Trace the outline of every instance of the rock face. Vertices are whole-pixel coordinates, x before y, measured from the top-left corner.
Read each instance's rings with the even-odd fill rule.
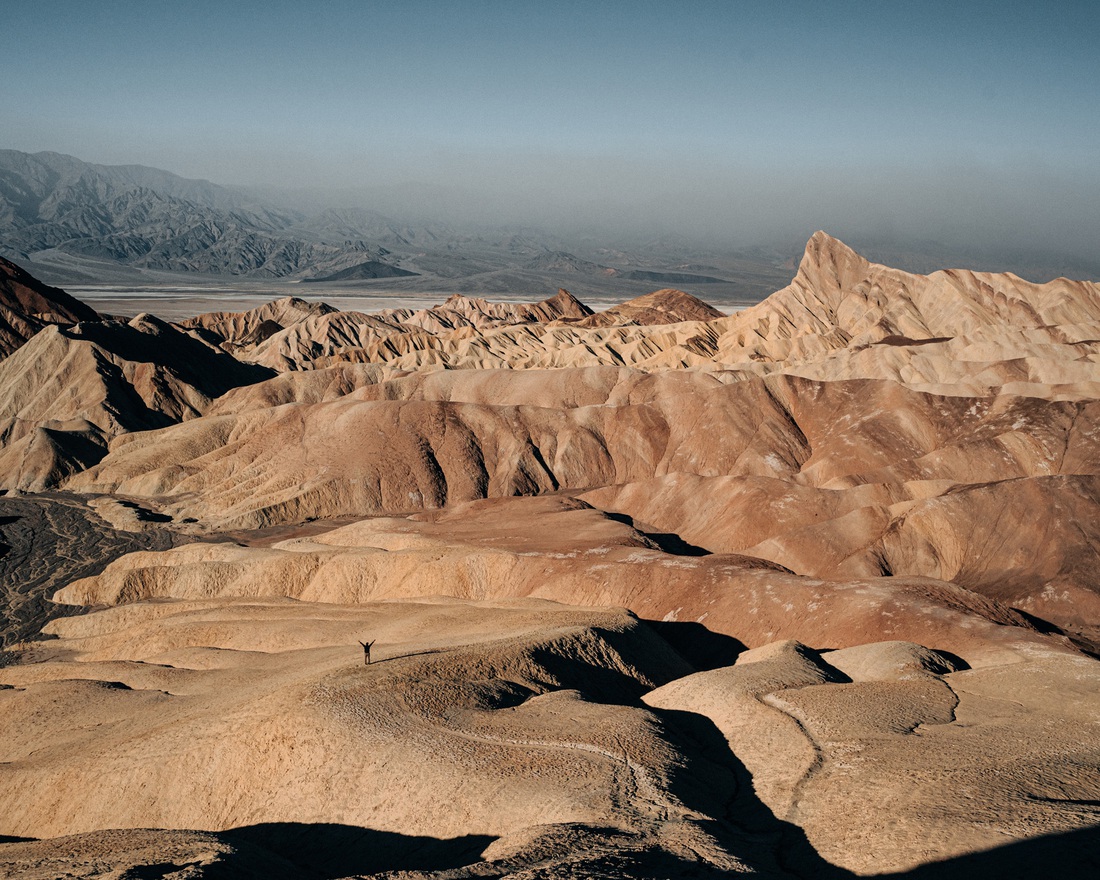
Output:
[[[708,321],[723,317],[723,313],[690,294],[674,289],[664,289],[629,301],[587,318],[582,322],[584,326],[601,327],[636,324],[644,326],[681,323],[691,321]]]
[[[124,433],[160,427],[199,415],[211,400],[235,385],[258,381],[271,374],[261,367],[245,364],[149,315],[140,315],[129,321],[82,322],[67,328],[49,324],[0,365],[0,461],[4,468],[0,483],[4,488],[40,490],[55,486],[60,479],[101,459],[110,438]]]
[[[174,327],[149,317],[45,327],[0,365],[1,473],[8,489],[64,491],[17,504],[68,504],[54,543],[66,557],[83,530],[110,537],[110,549],[56,581],[55,602],[87,614],[24,613],[0,680],[0,871],[17,876],[169,875],[450,877],[1003,876],[1095,873],[1100,653],[1100,287],[1062,279],[1045,285],[957,270],[918,276],[874,264],[818,232],[790,285],[755,307],[725,317],[680,291],[663,290],[596,314],[566,292],[533,304],[455,296],[433,309],[356,313],[288,298],[248,312],[206,314]],[[22,570],[20,532],[3,518],[5,570]]]
[[[43,284],[15,264],[0,257],[0,359],[9,355],[44,327],[51,324],[68,325],[81,321],[97,321],[101,318],[94,310],[59,289]]]

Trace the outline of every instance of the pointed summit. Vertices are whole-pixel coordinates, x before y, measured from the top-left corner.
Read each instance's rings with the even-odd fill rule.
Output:
[[[567,290],[560,287],[555,295],[543,301],[541,305],[553,310],[559,318],[583,318],[593,314],[592,310]]]
[[[800,275],[806,273],[817,275],[824,271],[836,279],[854,272],[865,272],[871,263],[843,242],[823,231],[819,230],[813,234],[807,243],[798,271]]]

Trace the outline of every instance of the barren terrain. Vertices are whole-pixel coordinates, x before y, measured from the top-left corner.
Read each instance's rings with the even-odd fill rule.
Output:
[[[953,270],[918,276],[869,262],[839,241],[816,233],[791,283],[754,307],[727,316],[680,290],[662,289],[595,313],[567,290],[533,303],[455,296],[430,307],[348,311],[288,297],[241,312],[210,312],[173,324],[144,313],[126,321],[83,312],[13,269],[0,289],[14,332],[0,366],[0,621],[7,653],[0,669],[0,874],[15,877],[611,878],[616,877],[1091,877],[1100,872],[1100,510],[1100,285],[1061,278],[1039,286],[1013,276]]]

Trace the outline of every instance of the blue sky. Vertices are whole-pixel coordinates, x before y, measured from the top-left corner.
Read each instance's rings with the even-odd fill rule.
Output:
[[[484,211],[509,220],[607,219],[647,210],[671,227],[721,226],[740,236],[804,226],[889,227],[901,234],[967,234],[986,239],[1040,235],[1099,252],[1100,3],[428,2],[385,3],[15,2],[5,3],[0,75],[0,147],[67,152],[92,162],[147,164],[222,183],[337,188],[345,192],[412,182],[482,194]]]

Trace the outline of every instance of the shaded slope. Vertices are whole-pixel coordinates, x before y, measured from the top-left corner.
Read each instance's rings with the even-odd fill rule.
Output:
[[[163,432],[132,435],[118,442],[107,461],[69,483],[78,490],[164,496],[172,507],[212,522],[254,526],[320,516],[413,510],[489,496],[526,494],[631,481],[670,470],[686,469],[711,473],[794,473],[807,453],[785,412],[761,382],[725,385],[698,373],[655,376],[625,373],[621,387],[610,388],[618,403],[598,406],[599,385],[590,387],[591,406],[565,406],[561,400],[537,405],[466,403],[453,391],[446,400],[432,399],[446,384],[421,385],[421,376],[363,388],[362,392],[321,403],[212,415]],[[462,373],[466,390],[476,392],[479,379],[499,390],[517,382],[522,390],[531,386],[523,374]],[[277,459],[268,453],[277,446],[284,451]],[[405,393],[410,399],[388,399]]]
[[[141,315],[129,322],[83,322],[68,328],[48,326],[0,365],[0,436],[3,440],[4,485],[10,488],[48,488],[73,470],[100,459],[110,438],[126,432],[147,430],[198,416],[213,399],[232,387],[258,381],[270,375],[264,368],[240,363],[230,356],[150,316]]]
[[[50,324],[70,325],[79,321],[98,321],[100,317],[94,310],[59,289],[44,284],[13,263],[0,258],[0,358],[6,357],[44,327]]]

